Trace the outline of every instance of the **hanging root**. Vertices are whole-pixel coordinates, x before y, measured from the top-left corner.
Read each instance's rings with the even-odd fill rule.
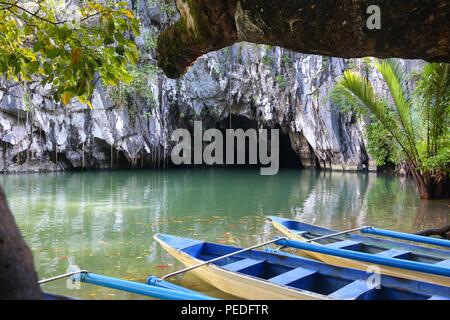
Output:
[[[444,239],[449,239],[450,241],[450,225],[448,225],[441,228],[430,229],[417,233],[417,235],[426,236],[439,236]]]

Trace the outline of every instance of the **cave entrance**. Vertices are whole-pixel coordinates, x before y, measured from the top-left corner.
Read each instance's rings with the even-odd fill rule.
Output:
[[[281,128],[275,128],[280,130],[280,150],[279,148],[280,156],[279,160],[280,162],[280,168],[298,168],[298,169],[302,168],[302,164],[297,154],[294,150],[292,146],[292,142],[289,133],[285,133]]]
[[[289,134],[285,132],[278,126],[272,129],[279,129],[279,168],[302,168],[301,163],[299,158],[293,148]],[[258,125],[256,121],[244,116],[238,115],[232,115],[231,120],[231,129],[241,129],[245,131],[252,129],[258,130]],[[237,164],[237,148],[236,143],[234,152],[235,158],[235,165],[228,165],[225,167],[244,168],[259,168],[263,166],[259,161],[259,156],[257,164],[248,164],[249,160],[249,152],[250,148],[248,138],[245,147],[246,160],[247,164],[241,165]],[[227,118],[215,124],[216,129],[219,129],[225,137],[226,130],[230,128],[230,118]],[[226,160],[226,148],[224,143],[223,155]],[[271,128],[263,128],[267,130]],[[268,148],[270,151],[270,144]],[[259,151],[259,144],[258,149]]]

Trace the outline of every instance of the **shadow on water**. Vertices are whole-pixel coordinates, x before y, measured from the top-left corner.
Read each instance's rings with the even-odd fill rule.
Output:
[[[143,282],[149,274],[162,275],[180,268],[179,264],[159,248],[151,237],[157,233],[166,233],[240,246],[247,246],[273,238],[274,232],[265,221],[266,215],[280,215],[341,230],[367,225],[406,231],[415,231],[450,223],[450,209],[447,201],[420,202],[409,179],[363,174],[338,173],[289,170],[282,171],[276,176],[259,176],[259,170],[236,170],[215,169],[207,170],[136,171],[98,172],[0,176],[0,182],[4,187],[17,221],[33,251],[40,278],[64,273],[69,261],[94,272]],[[137,298],[131,295],[84,285],[76,292],[67,289],[66,282],[62,280],[46,286],[47,291],[90,299]],[[192,276],[188,276],[179,281],[195,289],[224,297]]]

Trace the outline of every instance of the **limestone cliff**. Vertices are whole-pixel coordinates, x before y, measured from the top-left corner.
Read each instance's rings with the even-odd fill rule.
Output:
[[[97,85],[92,101],[93,109],[74,101],[64,108],[51,99],[51,88],[42,86],[38,83],[25,87],[3,80],[0,84],[0,172],[25,172],[81,169],[146,167],[163,168],[170,164],[169,156],[173,144],[170,140],[171,131],[180,127],[191,128],[193,120],[203,120],[205,127],[228,128],[231,109],[231,127],[281,128],[285,143],[282,147],[280,157],[293,153],[299,166],[338,170],[364,170],[373,167],[365,147],[364,122],[351,113],[341,111],[329,101],[329,89],[346,68],[364,68],[362,60],[349,60],[296,53],[281,48],[245,43],[238,43],[229,48],[210,53],[198,59],[194,66],[179,80],[168,79],[160,72],[150,74],[141,80],[140,91],[129,94],[127,99],[118,99],[112,90]],[[164,26],[171,22],[167,12],[158,1],[136,1],[132,4],[142,21],[142,36],[135,40],[143,52],[141,67],[155,65],[154,50],[148,47],[148,35],[153,36]],[[385,89],[380,77],[372,70],[364,70],[381,93]],[[420,65],[421,61],[404,61],[405,70],[412,70]]]

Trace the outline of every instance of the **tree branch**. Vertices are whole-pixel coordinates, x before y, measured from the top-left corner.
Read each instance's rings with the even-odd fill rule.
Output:
[[[17,0],[15,3],[11,3],[0,1],[0,5],[2,5],[3,9],[12,12],[10,9],[14,7],[26,13],[31,16],[56,26],[57,25],[63,24],[67,22],[66,20],[62,21],[52,21],[46,18],[39,15],[38,14],[40,10],[40,7],[36,12],[32,12],[25,8],[17,4],[18,2]],[[25,20],[22,16],[22,21],[26,21]]]
[[[450,241],[450,225],[448,225],[441,228],[435,228],[422,231],[418,233],[417,234],[417,235],[426,236],[439,236],[444,239],[449,239]]]

